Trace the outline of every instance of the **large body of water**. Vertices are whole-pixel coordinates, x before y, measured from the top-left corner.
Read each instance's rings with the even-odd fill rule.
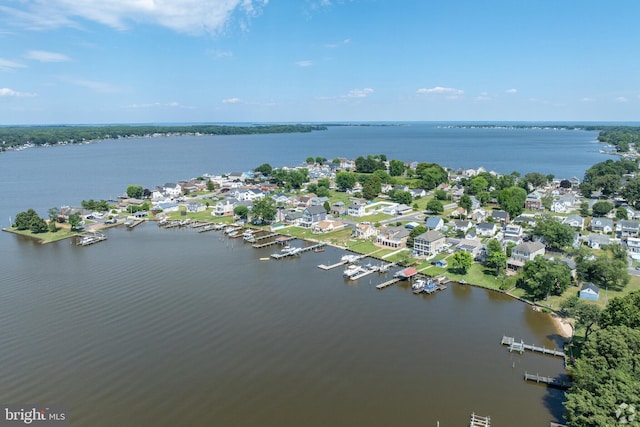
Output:
[[[337,248],[284,261],[259,261],[272,250],[258,250],[213,232],[200,234],[190,230],[161,230],[150,224],[131,230],[109,229],[107,242],[82,248],[65,241],[44,245],[6,233],[0,233],[0,403],[61,403],[70,406],[72,425],[85,426],[316,426],[389,425],[462,426],[472,412],[491,416],[494,426],[545,425],[562,415],[562,392],[523,383],[524,370],[553,376],[563,372],[562,360],[544,356],[511,354],[499,344],[504,334],[542,345],[556,346],[557,335],[549,317],[496,293],[457,284],[429,297],[414,296],[405,284],[377,291],[385,276],[370,276],[355,283],[342,280],[341,270],[323,271],[315,265],[335,262],[342,254]],[[427,161],[454,167],[483,167],[501,172],[531,171],[581,177],[587,166],[607,158],[598,152],[594,132],[490,129],[440,129],[427,124],[402,127],[342,127],[312,134],[134,139],[0,154],[0,224],[31,206],[44,215],[49,207],[111,197],[123,192],[128,184],[155,185],[199,175],[249,169],[266,162],[274,166],[300,163],[309,156],[344,157],[382,153],[393,159]]]

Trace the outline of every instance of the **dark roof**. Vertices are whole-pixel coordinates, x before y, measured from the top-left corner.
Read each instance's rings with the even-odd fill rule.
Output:
[[[591,282],[586,282],[582,287],[580,291],[589,290],[590,290],[597,294],[599,293],[599,289],[596,285]]]
[[[326,214],[326,212],[325,208],[321,205],[313,205],[315,206],[311,206],[305,209],[305,212],[312,215],[323,214],[323,213]]]

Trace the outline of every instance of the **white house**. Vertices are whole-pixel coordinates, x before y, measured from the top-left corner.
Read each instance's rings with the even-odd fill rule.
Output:
[[[365,209],[365,205],[363,204],[362,204],[353,203],[348,206],[347,214],[350,216],[361,217],[366,215]]]
[[[224,216],[233,215],[234,207],[235,209],[236,204],[229,199],[227,199],[217,202],[212,212],[212,216]]]

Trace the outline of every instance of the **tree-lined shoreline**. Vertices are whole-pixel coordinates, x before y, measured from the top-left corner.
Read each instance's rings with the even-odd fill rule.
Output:
[[[325,125],[285,124],[253,125],[244,125],[113,125],[95,126],[73,125],[45,126],[12,126],[0,127],[0,152],[14,150],[34,146],[45,146],[69,144],[80,144],[109,139],[133,138],[161,136],[234,135],[270,134],[283,133],[308,133],[314,131],[327,130]]]

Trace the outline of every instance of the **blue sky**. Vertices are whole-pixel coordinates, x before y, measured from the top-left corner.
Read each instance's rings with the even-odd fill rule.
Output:
[[[636,0],[597,1],[427,0],[4,0],[0,5],[0,124],[225,122],[417,121],[638,121],[640,117],[640,2]]]

